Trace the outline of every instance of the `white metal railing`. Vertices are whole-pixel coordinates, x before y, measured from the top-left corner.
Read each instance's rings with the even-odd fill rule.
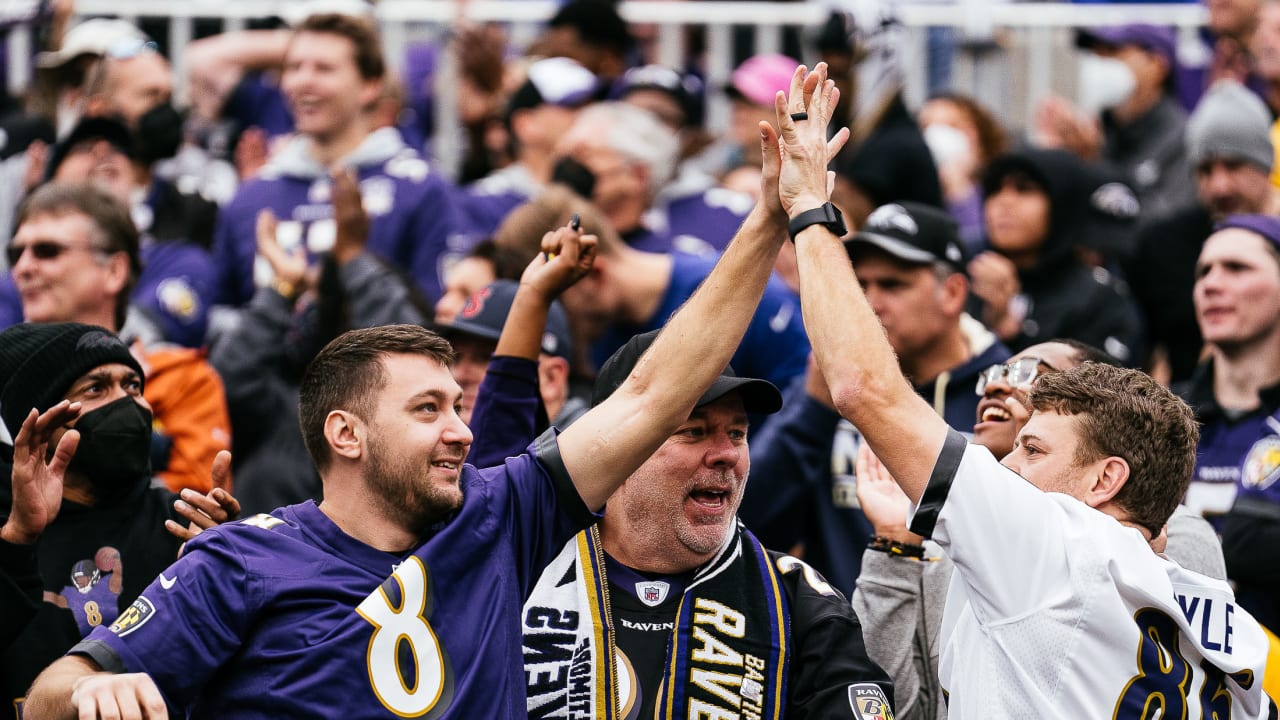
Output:
[[[898,17],[909,29],[907,99],[918,102],[926,91],[926,38],[929,27],[954,27],[962,40],[952,58],[953,88],[971,94],[1000,111],[1005,121],[1016,126],[1026,121],[1034,104],[1049,91],[1075,93],[1068,67],[1071,27],[1147,22],[1178,27],[1186,44],[1194,43],[1196,28],[1204,22],[1205,10],[1199,3],[1141,4],[1087,4],[966,0],[893,3]],[[755,47],[762,52],[778,50],[783,27],[815,28],[825,19],[832,5],[815,2],[781,2],[624,0],[619,12],[630,22],[657,26],[656,62],[683,67],[683,30],[690,25],[706,27],[707,51],[704,68],[709,89],[723,87],[732,72],[733,25],[754,26]],[[559,3],[549,0],[382,0],[375,5],[389,64],[396,69],[408,44],[417,40],[438,39],[456,18],[510,23],[512,41],[519,47],[533,37],[539,24],[553,14]],[[148,16],[169,18],[169,48],[181,48],[192,38],[195,18],[221,18],[226,30],[242,28],[248,19],[276,15],[290,0],[77,0],[78,15],[116,15],[130,20]],[[19,91],[28,84],[33,47],[30,31],[21,27],[9,33],[7,87]],[[438,138],[456,138],[454,87],[451,82],[436,85]],[[717,130],[727,123],[728,105],[717,91],[708,100],[707,125]],[[438,142],[434,154],[445,168],[455,168],[456,143]],[[178,99],[185,98],[183,54],[172,52]]]

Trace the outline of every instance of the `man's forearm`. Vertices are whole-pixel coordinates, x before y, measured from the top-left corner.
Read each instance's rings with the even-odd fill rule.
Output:
[[[677,311],[637,363],[620,389],[560,435],[561,455],[578,491],[588,508],[598,509],[635,468],[642,464],[690,414],[699,396],[727,366],[743,336],[762,294],[781,243],[782,223],[760,208],[751,213],[709,276],[684,306]]]
[[[81,678],[97,674],[106,674],[89,658],[79,655],[68,655],[54,662],[39,675],[27,695],[24,706],[24,717],[37,718],[44,720],[76,720],[78,712],[72,702],[72,694],[76,682]]]
[[[542,338],[544,334],[548,318],[551,301],[545,298],[536,290],[522,284],[515,296],[507,318],[494,351],[494,355],[523,358],[537,362],[540,355]]]
[[[843,244],[827,229],[816,224],[800,232],[796,240],[803,317],[815,357],[831,391],[831,397],[838,411],[855,425],[912,501],[919,501],[947,431],[947,426],[916,393],[900,370],[897,359],[879,321],[862,292]]]
[[[757,206],[748,216],[717,264],[692,297],[672,316],[647,354],[648,358],[662,358],[662,363],[640,362],[632,374],[642,389],[658,388],[670,416],[669,422],[678,423],[686,417],[700,393],[727,365],[738,347],[763,294],[785,232],[783,221]]]

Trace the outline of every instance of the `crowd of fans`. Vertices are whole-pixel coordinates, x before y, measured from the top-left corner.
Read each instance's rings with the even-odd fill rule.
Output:
[[[528,48],[511,45],[502,26],[459,23],[444,46],[411,46],[399,78],[390,73],[369,5],[357,2],[213,35],[164,51],[138,26],[116,18],[76,19],[71,1],[40,17],[35,82],[0,123],[0,369],[0,477],[0,514],[11,518],[0,538],[0,692],[18,707],[37,674],[97,627],[127,621],[142,590],[177,557],[179,543],[224,520],[326,497],[306,408],[311,361],[344,332],[396,325],[426,326],[447,340],[463,420],[477,436],[467,462],[484,469],[518,455],[549,428],[565,431],[624,382],[629,368],[601,395],[611,359],[682,312],[777,184],[759,122],[776,123],[775,95],[791,93],[797,64],[822,58],[837,89],[831,127],[853,131],[830,165],[848,259],[907,380],[947,424],[1000,457],[1012,452],[1037,379],[1090,362],[1139,369],[1184,399],[1201,425],[1194,470],[1178,511],[1151,534],[1167,538],[1166,554],[1187,569],[1231,582],[1240,606],[1274,632],[1280,625],[1280,364],[1280,0],[1210,1],[1197,63],[1171,27],[1142,24],[1078,28],[1079,97],[1044,97],[1026,128],[1007,126],[1002,109],[956,91],[937,92],[916,108],[904,100],[900,29],[891,16],[832,15],[809,58],[748,53],[723,88],[706,87],[692,35],[687,67],[650,65],[644,27],[630,27],[607,1],[572,0],[560,6]],[[867,693],[896,689],[899,717],[945,717],[936,642],[950,564],[939,545],[909,529],[902,503],[875,483],[877,466],[810,348],[795,244],[784,244],[729,362],[733,372],[777,387],[743,404],[750,413],[750,482],[739,496],[743,547],[790,552],[852,601],[865,641]],[[42,453],[74,449],[61,495],[34,524],[17,483],[34,432]],[[464,162],[451,178],[429,156],[437,72],[454,72]],[[565,226],[590,240],[579,265],[551,270]],[[611,537],[636,519],[617,509],[588,538],[620,561]],[[725,92],[733,114],[723,134],[705,127],[707,97]],[[175,108],[172,56],[182,53],[191,106]],[[68,449],[50,432],[71,422],[83,430]],[[542,587],[541,566],[529,569],[524,594]],[[518,293],[532,283],[541,291],[536,309]],[[645,504],[622,492],[618,508]]]

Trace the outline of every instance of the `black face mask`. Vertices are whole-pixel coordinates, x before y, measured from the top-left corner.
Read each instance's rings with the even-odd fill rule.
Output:
[[[552,171],[552,182],[563,184],[585,199],[591,199],[593,195],[596,179],[592,171],[571,157],[563,157],[555,164]]]
[[[183,116],[169,103],[161,103],[145,113],[138,120],[134,135],[133,159],[147,164],[173,157],[177,152],[183,140]]]
[[[126,396],[81,416],[74,427],[80,434],[80,439],[68,469],[83,474],[89,478],[98,494],[106,496],[129,488],[141,478],[149,478],[151,474],[150,454],[152,430],[152,414],[131,396]]]

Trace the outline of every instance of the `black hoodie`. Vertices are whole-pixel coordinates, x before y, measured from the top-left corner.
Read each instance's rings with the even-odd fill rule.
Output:
[[[1035,266],[1017,271],[1028,305],[1020,333],[1005,343],[1015,352],[1034,344],[1060,337],[1076,339],[1107,351],[1128,365],[1137,365],[1144,359],[1144,340],[1139,313],[1124,283],[1105,269],[1087,266],[1076,257],[1076,247],[1109,248],[1125,245],[1138,208],[1127,188],[1091,171],[1076,156],[1061,150],[1026,149],[996,158],[988,167],[983,178],[984,197],[998,190],[1005,177],[1014,172],[1024,172],[1044,188],[1049,200],[1050,224]]]
[[[9,707],[24,693],[39,672],[80,640],[81,631],[71,610],[42,600],[41,594],[57,594],[76,583],[71,576],[78,561],[93,561],[100,548],[113,547],[120,552],[120,572],[123,582],[117,593],[109,585],[109,576],[103,575],[98,591],[79,597],[74,590],[67,591],[81,616],[98,617],[105,623],[127,608],[160,573],[176,560],[181,542],[164,528],[166,518],[187,524],[172,508],[176,495],[161,487],[152,487],[150,477],[142,476],[121,494],[90,507],[64,500],[57,516],[33,546],[18,546],[0,541],[0,607],[7,617],[0,627],[0,676],[0,706]],[[110,599],[114,594],[117,608],[85,611],[88,603]],[[7,516],[12,493],[7,481],[1,484],[4,497],[0,513]]]

